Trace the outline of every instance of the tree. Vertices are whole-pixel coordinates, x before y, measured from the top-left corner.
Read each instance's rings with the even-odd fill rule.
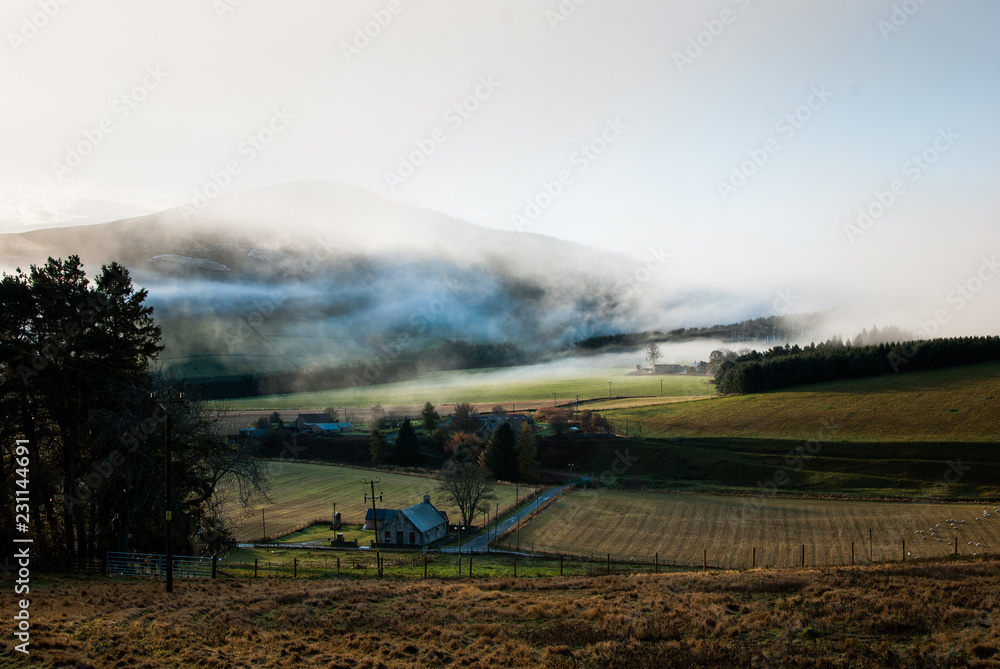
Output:
[[[371,417],[370,422],[372,429],[379,430],[385,429],[388,418],[385,410],[379,403],[370,408]]]
[[[0,400],[5,418],[0,425],[0,498],[9,502],[12,449],[5,448],[9,438],[26,438],[31,445],[32,504],[32,523],[41,559],[65,563],[114,550],[161,550],[165,528],[165,430],[168,412],[150,401],[150,395],[172,396],[181,389],[156,380],[149,370],[160,349],[160,329],[153,320],[153,309],[145,304],[146,290],[134,288],[128,270],[114,262],[103,266],[91,284],[77,255],[63,260],[53,260],[0,279]],[[218,494],[222,478],[246,500],[266,488],[259,461],[254,460],[255,444],[228,442],[197,402],[171,410],[171,446],[177,456],[172,462],[174,527],[190,538],[208,522],[218,525]],[[0,534],[7,536],[6,518],[0,516]]]
[[[518,466],[516,450],[516,435],[509,422],[504,421],[495,429],[480,457],[480,463],[487,469],[493,472],[499,480],[508,481],[516,481],[518,476]]]
[[[427,434],[433,433],[437,427],[440,420],[440,416],[431,402],[429,401],[425,403],[421,413],[423,424],[423,428]]]
[[[268,418],[264,416],[260,416],[255,423],[255,427],[258,429],[262,429],[267,430],[270,426],[270,422]]]
[[[326,413],[332,418],[333,422],[339,422],[339,413],[337,409],[333,407],[329,407],[325,409],[325,413]]]
[[[369,445],[372,462],[376,464],[389,464],[392,460],[392,451],[388,443],[377,427],[373,425],[370,432],[370,441]]]
[[[408,416],[404,420],[398,432],[394,445],[394,460],[396,464],[404,466],[411,466],[418,463],[420,455],[420,447],[419,440]]]
[[[483,446],[483,440],[476,435],[465,432],[456,432],[445,443],[443,449],[446,454],[449,454],[451,459],[460,462],[478,462]]]
[[[522,482],[530,482],[536,477],[538,465],[537,451],[533,426],[524,422],[518,435],[515,447],[517,460],[518,480]]]
[[[507,413],[505,407],[500,404],[495,404],[491,409],[491,413],[498,415],[502,415]]]
[[[654,342],[648,342],[646,349],[646,359],[654,370],[658,362],[661,358],[661,352],[659,346]]]
[[[451,424],[453,430],[457,432],[476,432],[480,428],[481,424],[473,406],[468,403],[461,403],[454,406],[454,412]]]
[[[563,412],[553,414],[549,419],[549,424],[555,436],[560,437],[564,436],[569,431],[569,416]]]
[[[282,424],[281,414],[276,411],[271,414],[270,419],[270,423],[275,423],[279,425],[279,428]]]
[[[459,509],[461,516],[461,525],[466,526],[471,525],[471,520],[476,512],[490,501],[495,500],[496,496],[493,491],[492,474],[474,462],[461,462],[454,460],[448,460],[442,468],[443,478],[438,488],[441,493]]]

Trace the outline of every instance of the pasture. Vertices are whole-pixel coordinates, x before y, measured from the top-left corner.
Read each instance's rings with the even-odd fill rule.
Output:
[[[211,403],[214,407],[232,410],[301,410],[325,407],[369,407],[379,403],[385,406],[421,406],[427,401],[437,404],[452,404],[461,402],[511,405],[515,409],[518,401],[552,401],[562,405],[580,399],[609,397],[609,389],[612,397],[661,396],[661,380],[663,397],[690,397],[714,395],[714,387],[705,376],[628,376],[629,370],[620,368],[597,372],[577,366],[567,370],[542,365],[429,373],[417,379],[402,382],[320,391],[222,400]]]
[[[301,462],[269,461],[265,465],[271,481],[271,501],[263,503],[250,512],[242,512],[235,500],[226,506],[226,514],[234,520],[234,535],[240,542],[263,537],[265,522],[267,537],[278,537],[311,524],[315,520],[332,518],[334,502],[344,523],[361,525],[372,503],[364,498],[371,495],[371,487],[362,483],[362,479],[379,478],[381,482],[375,489],[376,495],[382,492],[383,500],[376,503],[378,508],[404,508],[422,501],[424,494],[430,494],[432,504],[448,513],[450,519],[460,518],[458,509],[445,501],[443,495],[437,491],[438,481],[431,476]],[[496,485],[495,491],[501,512],[514,504],[516,488],[512,485]],[[520,485],[519,492],[522,499],[531,496],[532,488]]]
[[[432,666],[500,667],[550,667],[841,666],[845,667],[924,666],[994,666],[1000,650],[995,559],[970,558],[945,562],[834,569],[522,579],[356,579],[314,580],[226,578],[178,582],[174,593],[164,593],[163,582],[119,578],[69,577],[32,580],[32,666],[45,667],[395,667]],[[8,649],[0,664],[28,666]]]
[[[855,545],[855,563],[881,562],[902,559],[904,539],[908,559],[945,557],[954,554],[956,537],[960,556],[997,552],[1000,547],[1000,512],[994,512],[995,505],[988,505],[989,518],[983,515],[983,504],[891,502],[622,492],[605,490],[571,491],[520,530],[521,547],[548,553],[600,557],[610,553],[612,560],[652,560],[656,552],[662,564],[701,566],[707,553],[708,566],[722,568],[750,568],[753,550],[756,546],[756,567],[800,567],[802,548],[805,544],[805,566],[850,565],[852,541]],[[872,533],[872,557],[869,561],[869,527]]]
[[[591,406],[618,424],[640,425],[643,437],[717,437],[767,439],[812,439],[827,425],[836,425],[834,440],[854,442],[946,441],[989,442],[1000,443],[1000,361],[938,370],[848,380],[804,386],[773,392],[641,407],[641,402],[599,403]]]

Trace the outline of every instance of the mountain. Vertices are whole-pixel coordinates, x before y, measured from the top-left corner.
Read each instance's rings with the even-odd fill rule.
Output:
[[[436,349],[451,340],[476,344],[510,342],[529,354],[549,352],[591,335],[642,329],[656,322],[659,301],[648,286],[634,287],[635,260],[538,234],[487,229],[441,213],[393,202],[364,189],[307,180],[217,198],[201,210],[191,205],[104,224],[0,235],[0,268],[42,263],[49,256],[80,255],[91,275],[103,263],[115,259],[129,268],[136,283],[150,290],[148,300],[164,330],[164,366],[195,375],[298,369],[398,357],[402,354]]]

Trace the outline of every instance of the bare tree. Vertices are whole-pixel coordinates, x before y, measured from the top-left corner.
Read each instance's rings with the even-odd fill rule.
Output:
[[[646,348],[646,359],[654,370],[661,357],[661,352],[659,346],[654,342],[650,342]]]
[[[449,501],[453,502],[458,508],[462,516],[461,521],[462,526],[468,526],[475,513],[490,501],[496,499],[493,489],[492,473],[473,462],[460,462],[450,459],[442,468],[444,477],[439,485],[439,489]]]

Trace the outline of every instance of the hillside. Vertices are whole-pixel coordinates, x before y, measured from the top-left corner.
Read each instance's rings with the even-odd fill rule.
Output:
[[[201,212],[186,207],[104,224],[0,235],[0,268],[10,270],[53,257],[79,254],[90,272],[113,258],[129,268],[137,284],[146,287],[164,333],[165,352],[159,357],[167,368],[193,376],[303,369],[361,360],[382,363],[453,340],[473,342],[514,342],[529,352],[560,347],[592,334],[644,325],[659,317],[664,296],[651,296],[651,283],[637,290],[621,280],[635,270],[633,259],[533,233],[491,230],[436,212],[397,203],[363,189],[309,180],[220,197]]]
[[[62,579],[32,584],[32,663],[36,666],[180,667],[184,666],[361,667],[459,666],[476,667],[670,667],[715,666],[996,667],[1000,644],[996,560],[959,561],[855,568],[598,577],[476,580],[252,580],[182,581],[169,596],[161,583],[119,579]]]
[[[947,369],[810,385],[779,391],[665,405],[611,409],[601,412],[617,422],[624,423],[625,419],[641,424],[643,437],[714,437],[768,439],[821,439],[827,441],[878,442],[932,441],[1000,443],[1000,361]]]

